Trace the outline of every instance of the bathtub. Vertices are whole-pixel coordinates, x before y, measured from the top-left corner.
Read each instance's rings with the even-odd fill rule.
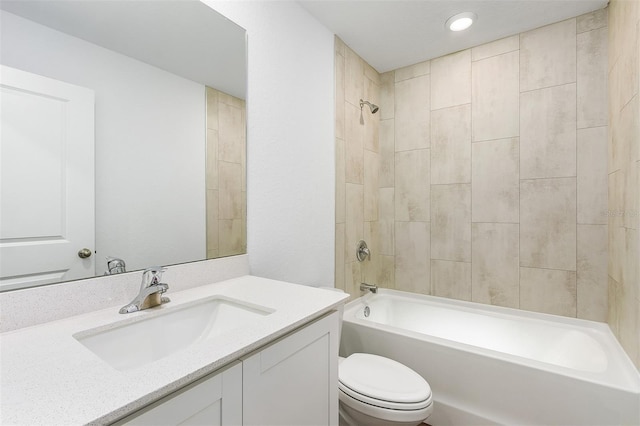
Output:
[[[340,353],[344,357],[356,352],[372,353],[395,359],[420,373],[430,384],[434,394],[435,410],[427,422],[434,426],[484,424],[527,425],[640,425],[640,374],[624,352],[606,324],[576,319],[390,290],[380,289],[378,294],[369,294],[346,305],[344,312]]]

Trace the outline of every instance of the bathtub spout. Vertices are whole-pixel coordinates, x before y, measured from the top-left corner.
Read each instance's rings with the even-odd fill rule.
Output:
[[[365,283],[361,283],[360,288],[361,291],[367,291],[367,290],[373,293],[377,293],[378,289],[378,286],[376,285],[369,284]]]

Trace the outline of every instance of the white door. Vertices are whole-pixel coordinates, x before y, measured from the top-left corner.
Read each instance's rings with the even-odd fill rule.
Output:
[[[80,258],[79,251],[86,248],[93,254],[95,237],[94,224],[94,92],[88,89],[0,65],[0,291],[95,276],[94,256]]]

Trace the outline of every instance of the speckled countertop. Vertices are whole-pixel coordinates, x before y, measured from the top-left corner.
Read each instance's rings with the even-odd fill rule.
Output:
[[[136,313],[121,315],[116,307],[0,334],[0,423],[4,425],[38,425],[103,424],[115,421],[258,348],[340,305],[349,296],[345,294],[251,276],[238,278],[174,293],[168,292],[172,303]],[[219,295],[276,310],[270,315],[211,339],[197,342],[188,347],[149,364],[126,371],[117,371],[72,337],[76,333],[111,324],[116,326],[188,303],[215,295]],[[123,351],[136,349],[123,347]]]

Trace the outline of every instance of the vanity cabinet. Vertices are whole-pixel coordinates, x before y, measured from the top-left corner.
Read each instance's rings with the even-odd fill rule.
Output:
[[[146,407],[124,419],[116,424],[145,425],[333,425],[338,425],[338,313],[334,311],[243,357],[223,370],[219,370]]]
[[[338,425],[338,313],[335,312],[307,326],[274,342],[243,359],[243,424],[248,425]]]
[[[208,425],[237,425],[242,424],[242,362],[236,362],[222,371],[217,371],[144,408],[120,422],[116,425],[147,425],[151,426],[164,425],[191,425],[195,426]]]

